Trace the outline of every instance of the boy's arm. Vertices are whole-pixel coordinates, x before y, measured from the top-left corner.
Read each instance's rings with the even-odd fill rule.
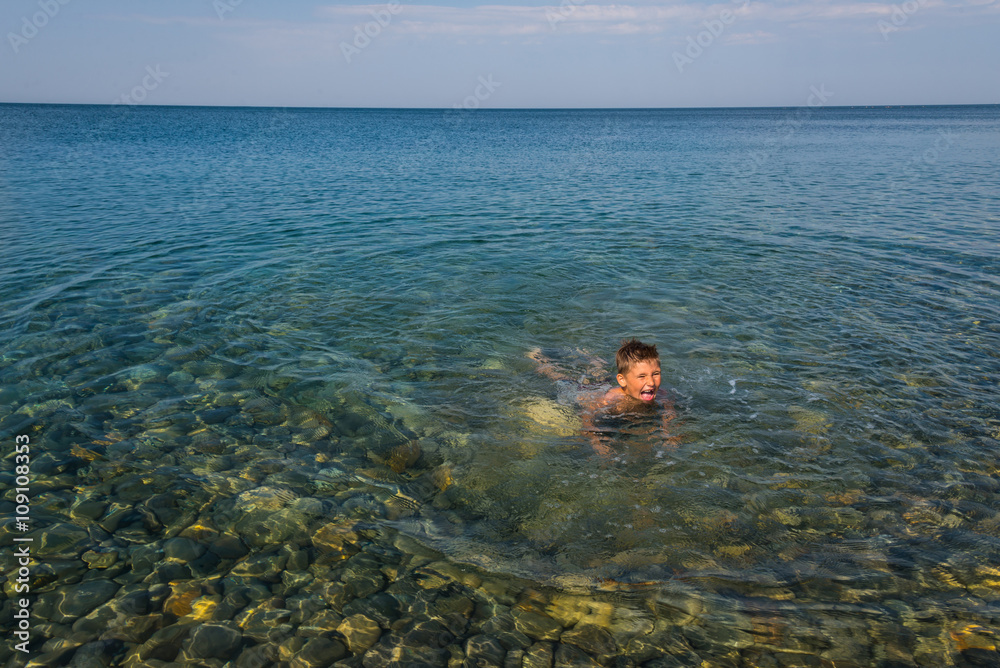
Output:
[[[665,436],[665,444],[673,449],[680,444],[680,436],[675,435],[671,435],[672,425],[677,416],[673,403],[666,399],[662,403],[662,423]]]
[[[602,395],[581,401],[583,409],[580,416],[584,431],[595,452],[603,456],[610,455],[611,449],[599,439],[596,423],[596,416],[604,409],[615,402],[617,398],[615,388]],[[622,392],[617,389],[618,394]]]

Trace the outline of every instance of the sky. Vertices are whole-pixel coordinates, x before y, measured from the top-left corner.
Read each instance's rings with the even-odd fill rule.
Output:
[[[910,0],[894,3],[859,0],[633,0],[604,4],[602,0],[429,0],[374,3],[258,0],[1,0],[0,15],[0,102],[308,107],[521,108],[595,108],[989,104],[1000,103],[1000,0]]]

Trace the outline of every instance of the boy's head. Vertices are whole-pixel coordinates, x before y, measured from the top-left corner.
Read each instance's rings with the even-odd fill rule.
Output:
[[[617,380],[624,393],[630,397],[645,402],[654,401],[659,387],[661,378],[658,352],[655,345],[647,345],[635,339],[623,342],[616,355],[616,362],[618,370]]]

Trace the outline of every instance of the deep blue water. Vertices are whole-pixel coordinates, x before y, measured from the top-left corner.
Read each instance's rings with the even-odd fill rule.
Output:
[[[42,470],[75,475],[73,486],[48,492],[37,530],[71,519],[69,509],[83,497],[114,503],[123,476],[161,469],[230,500],[257,487],[323,500],[332,514],[404,534],[460,563],[557,588],[647,582],[708,600],[703,624],[712,629],[714,610],[751,609],[759,599],[784,601],[770,613],[789,622],[859,606],[844,635],[872,662],[883,639],[910,627],[909,656],[941,657],[962,649],[970,625],[990,626],[999,620],[1000,493],[1000,107],[519,111],[307,110],[0,105],[0,430],[8,463],[16,433],[31,433]],[[613,376],[612,365],[589,369],[587,359],[611,360],[621,339],[635,336],[659,345],[664,380],[679,414],[670,434],[620,425],[615,458],[596,457],[579,422],[577,406],[525,356],[538,346],[597,388]],[[941,609],[940,618],[908,626],[901,607]],[[214,522],[239,525],[239,504]],[[282,466],[260,468],[279,452]]]

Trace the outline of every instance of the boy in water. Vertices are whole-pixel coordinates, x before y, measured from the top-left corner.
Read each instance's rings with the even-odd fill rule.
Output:
[[[597,421],[604,416],[635,414],[647,414],[652,411],[660,411],[664,430],[668,434],[670,424],[676,415],[668,398],[660,396],[661,371],[658,352],[655,345],[648,345],[634,339],[623,342],[616,355],[617,374],[616,379],[619,386],[602,393],[581,393],[576,399],[582,407],[581,421],[595,451],[602,455],[611,454],[610,446],[601,440]],[[538,371],[558,381],[569,380],[568,376],[557,369],[537,348],[529,353],[529,357],[539,363]],[[676,445],[676,437],[668,437],[667,442],[672,445]]]

